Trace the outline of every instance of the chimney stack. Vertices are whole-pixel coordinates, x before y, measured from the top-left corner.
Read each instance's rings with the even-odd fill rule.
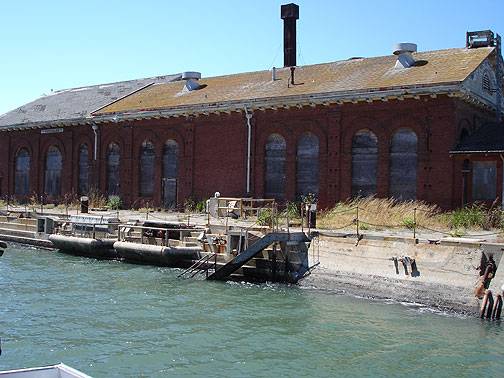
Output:
[[[281,17],[284,21],[284,67],[296,66],[296,20],[299,19],[299,6],[293,3],[281,5]]]

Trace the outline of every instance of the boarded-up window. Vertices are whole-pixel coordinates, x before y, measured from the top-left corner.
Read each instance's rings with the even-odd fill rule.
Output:
[[[358,196],[363,197],[376,194],[377,188],[377,175],[378,153],[378,141],[375,134],[368,130],[360,130],[354,136],[352,142],[352,196],[356,197]]]
[[[297,193],[298,198],[309,194],[313,194],[318,197],[319,189],[319,141],[318,137],[311,133],[304,133],[298,141],[297,150],[296,195]]]
[[[140,154],[140,196],[152,196],[154,189],[154,175],[155,155],[155,151],[153,143],[149,141],[144,141],[142,144]]]
[[[474,201],[479,200],[494,200],[496,196],[497,170],[495,161],[473,161],[472,182],[472,198]]]
[[[79,149],[79,161],[78,190],[79,194],[87,194],[89,189],[89,156],[88,147],[86,144],[82,144]]]
[[[413,131],[406,129],[400,129],[393,135],[390,148],[390,189],[389,187],[390,196],[399,200],[412,200],[416,199],[417,178],[417,136]]]
[[[15,194],[22,196],[29,194],[30,176],[30,168],[31,158],[28,150],[24,149],[20,149],[16,155],[15,168]]]
[[[163,193],[163,203],[165,208],[172,208],[176,205],[177,197],[177,187],[178,165],[178,160],[179,150],[177,142],[173,140],[168,140],[165,144],[163,151],[163,175],[162,179]]]
[[[111,143],[108,147],[107,156],[107,195],[119,195],[120,181],[120,150],[119,146],[115,143]]]
[[[55,146],[51,146],[48,150],[46,158],[45,183],[45,194],[51,197],[59,196],[61,193],[61,183],[62,161],[62,156],[60,150]]]
[[[278,134],[271,134],[267,140],[265,148],[265,195],[267,198],[284,199],[285,197],[286,176],[285,172],[286,150],[286,143],[284,138]]]

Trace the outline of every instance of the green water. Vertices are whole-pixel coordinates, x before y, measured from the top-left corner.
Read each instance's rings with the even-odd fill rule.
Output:
[[[179,376],[232,377],[287,376],[455,376],[460,377],[485,376],[504,376],[503,354],[504,350],[503,324],[436,313],[427,308],[347,297],[333,293],[280,285],[258,285],[177,279],[177,270],[81,258],[14,245],[0,259],[0,334],[3,352],[0,358],[0,370],[51,364],[63,362],[96,377]]]

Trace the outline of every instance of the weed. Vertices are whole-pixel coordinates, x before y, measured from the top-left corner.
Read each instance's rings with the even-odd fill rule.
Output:
[[[122,201],[120,197],[116,195],[110,195],[107,202],[107,207],[112,210],[118,210],[120,209],[122,205]]]
[[[415,228],[416,224],[415,220],[413,218],[407,217],[403,219],[402,224],[404,227],[411,230]]]

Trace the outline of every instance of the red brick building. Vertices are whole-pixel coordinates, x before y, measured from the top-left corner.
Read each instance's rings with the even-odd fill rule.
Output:
[[[317,194],[321,208],[357,195],[373,195],[403,200],[418,199],[450,209],[478,199],[489,201],[502,198],[503,166],[502,154],[464,154],[465,158],[454,157],[462,142],[486,125],[499,119],[502,100],[500,40],[487,32],[484,42],[468,40],[467,47],[417,53],[411,44],[402,44],[390,56],[352,59],[337,62],[201,79],[194,73],[66,90],[44,97],[0,117],[0,195],[23,199],[35,193],[56,201],[65,193],[85,194],[92,186],[109,195],[119,195],[126,205],[140,206],[147,202],[155,206],[170,207],[188,198],[205,199],[218,190],[223,196],[249,196],[292,201],[309,193]],[[485,192],[483,198],[474,197],[469,181],[496,187]],[[472,169],[468,170],[466,160],[492,161],[491,167]],[[482,168],[489,180],[476,177]],[[504,128],[496,125],[497,133]]]

